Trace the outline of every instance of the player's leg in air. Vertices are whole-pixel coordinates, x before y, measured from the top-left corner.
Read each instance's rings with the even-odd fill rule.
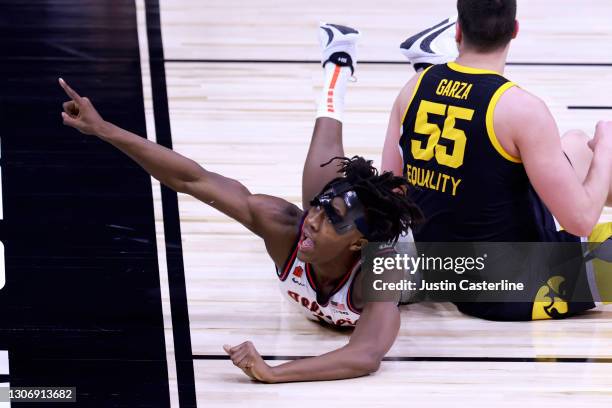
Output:
[[[458,52],[457,43],[455,37],[457,16],[454,15],[406,39],[400,46],[400,51],[412,65],[417,73],[433,65],[442,64],[452,61],[458,56]]]
[[[400,46],[400,51],[412,65],[416,73],[401,90],[392,107],[385,141],[383,149],[381,171],[390,171],[399,176],[403,174],[403,159],[401,150],[399,146],[400,129],[406,109],[410,102],[414,91],[424,70],[434,65],[447,63],[454,60],[459,54],[455,37],[457,16],[454,15],[406,39]]]
[[[321,26],[326,77],[325,88],[304,173],[304,210],[280,198],[252,193],[240,182],[206,170],[191,160],[102,119],[89,99],[82,97],[61,79],[59,83],[72,100],[64,102],[62,116],[65,125],[73,127],[86,134],[94,135],[116,147],[135,161],[160,182],[176,191],[191,195],[236,220],[263,239],[268,253],[275,264],[283,296],[302,311],[309,319],[340,327],[355,327],[346,346],[319,356],[289,362],[272,367],[263,360],[254,345],[248,341],[236,346],[223,346],[235,365],[251,378],[265,383],[342,379],[366,375],[377,370],[383,357],[395,341],[400,324],[397,300],[372,302],[365,299],[360,288],[360,249],[369,242],[392,242],[408,230],[421,213],[406,197],[407,181],[390,173],[380,175],[370,162],[360,157],[336,160],[332,165],[320,166],[336,156],[343,156],[341,128],[342,97],[355,63],[354,46],[358,35],[353,29],[326,24]]]
[[[357,42],[360,36],[359,32],[353,28],[335,24],[322,23],[319,28],[319,40],[322,50],[322,57],[321,61],[325,72],[322,92],[318,101],[316,119],[312,137],[303,172],[302,189],[302,202],[304,210],[308,210],[311,201],[329,181],[337,177],[337,173],[339,161],[335,160],[327,166],[321,166],[335,157],[345,157],[342,139],[342,132],[345,97],[348,83],[355,71],[357,60]]]

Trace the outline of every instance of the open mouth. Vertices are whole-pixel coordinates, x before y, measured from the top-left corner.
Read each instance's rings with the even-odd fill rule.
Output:
[[[301,239],[298,245],[299,245],[299,249],[302,251],[306,251],[310,250],[314,248],[314,241],[308,235],[305,231],[303,231]]]

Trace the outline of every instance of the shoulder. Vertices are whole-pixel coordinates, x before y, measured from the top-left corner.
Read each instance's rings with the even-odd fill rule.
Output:
[[[550,133],[556,133],[556,123],[545,101],[533,94],[517,86],[513,86],[505,91],[501,96],[495,107],[494,116],[495,128],[508,135],[518,146],[524,139],[534,142],[534,135],[542,135]]]
[[[294,248],[294,244],[300,229],[300,223],[303,215],[303,211],[295,205],[285,200],[279,198],[261,194],[256,194],[249,197],[247,203],[253,218],[252,231],[264,239],[267,251],[277,267],[282,267]]]
[[[546,104],[542,99],[518,86],[512,86],[505,91],[501,96],[498,103],[500,113],[510,116],[516,121],[517,118],[534,118],[538,115],[550,114]]]

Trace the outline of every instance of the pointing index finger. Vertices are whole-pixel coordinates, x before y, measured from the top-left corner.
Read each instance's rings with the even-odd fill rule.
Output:
[[[59,83],[62,88],[63,88],[67,95],[75,101],[80,101],[81,99],[80,95],[75,91],[61,78],[59,78]]]

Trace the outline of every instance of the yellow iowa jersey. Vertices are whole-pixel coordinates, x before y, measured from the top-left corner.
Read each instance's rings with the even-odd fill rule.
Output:
[[[422,73],[402,120],[400,146],[403,156],[403,174],[411,185],[410,195],[424,213],[426,222],[414,231],[416,241],[538,241],[539,233],[532,202],[532,189],[521,161],[507,153],[498,142],[493,126],[493,113],[500,96],[515,84],[495,72],[465,67],[455,63],[431,66]]]

